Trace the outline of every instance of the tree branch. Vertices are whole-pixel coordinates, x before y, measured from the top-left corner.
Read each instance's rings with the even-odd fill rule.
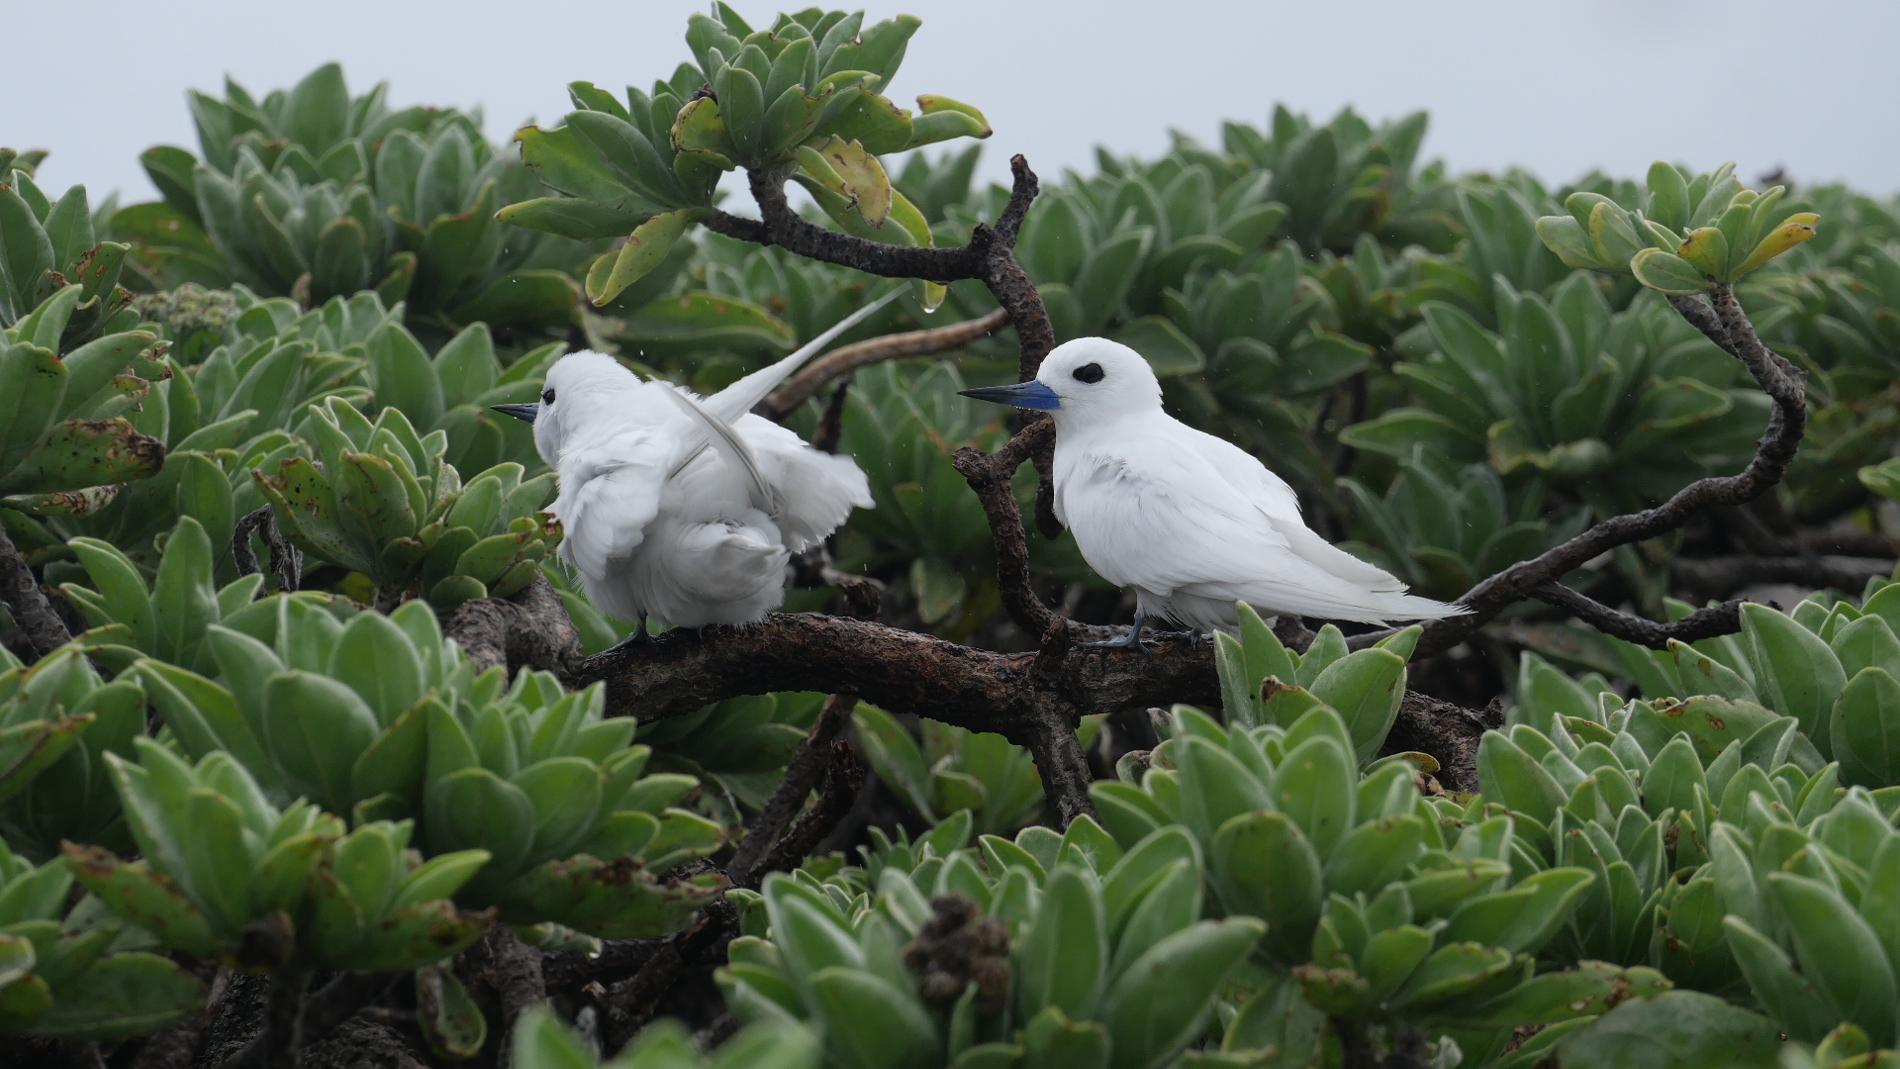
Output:
[[[512,1043],[513,1031],[521,1015],[529,1009],[547,1001],[540,951],[522,942],[508,925],[498,925],[488,937],[501,1015],[497,1061],[498,1069],[507,1069],[512,1063]]]
[[[71,633],[58,615],[15,545],[4,531],[0,531],[0,601],[4,601],[14,621],[36,655],[42,657],[71,640]]]
[[[1013,474],[1026,457],[1053,446],[1054,424],[1045,418],[1031,424],[990,455],[972,447],[963,447],[951,459],[978,497],[988,520],[996,559],[999,594],[1011,619],[1032,636],[1044,636],[1059,618],[1035,593],[1032,587],[1027,535],[1013,485]]]
[[[1457,600],[1474,611],[1469,615],[1433,621],[1425,625],[1414,658],[1440,652],[1464,640],[1507,606],[1537,592],[1603,552],[1681,528],[1702,511],[1718,506],[1743,504],[1771,491],[1780,482],[1802,439],[1806,424],[1805,379],[1801,372],[1765,347],[1737,302],[1731,285],[1716,285],[1707,303],[1691,299],[1672,299],[1671,304],[1688,321],[1742,363],[1775,405],[1749,465],[1736,475],[1705,477],[1685,486],[1657,507],[1606,518],[1578,535],[1530,560],[1521,561],[1479,583]],[[1393,632],[1389,630],[1355,636],[1350,645],[1360,649]]]
[[[1032,752],[1052,805],[1065,820],[1088,810],[1086,765],[1073,729],[1082,714],[1190,703],[1218,709],[1221,701],[1211,642],[1182,640],[1164,643],[1150,655],[1072,648],[1066,623],[1057,623],[1038,652],[1005,654],[960,645],[937,637],[868,621],[813,614],[775,614],[751,627],[669,631],[647,644],[600,654],[576,666],[575,685],[605,681],[608,714],[652,721],[685,714],[726,698],[777,691],[816,690],[851,695],[894,712],[923,716],[972,731],[997,733]],[[1453,726],[1415,726],[1416,731],[1469,734],[1475,746],[1476,731]],[[1410,714],[1402,708],[1401,723],[1430,712],[1415,703]],[[1445,764],[1456,755],[1433,752]]]
[[[778,841],[802,810],[807,797],[832,762],[834,743],[840,740],[850,723],[850,715],[857,702],[855,697],[832,695],[826,702],[799,749],[793,756],[778,787],[751,823],[726,867],[727,874],[735,886],[756,888],[768,850]]]
[[[773,420],[781,419],[834,381],[849,376],[859,369],[889,360],[940,353],[957,348],[994,333],[1008,323],[1008,313],[1000,309],[985,316],[936,328],[898,333],[853,343],[833,350],[809,364],[767,397],[757,411]]]
[[[773,846],[752,876],[756,880],[762,872],[789,871],[800,866],[825,839],[849,814],[864,784],[867,770],[848,740],[840,738],[833,742],[817,788],[817,797],[813,806],[800,813],[787,831]]]
[[[272,507],[265,506],[241,517],[235,526],[231,548],[234,562],[240,575],[254,574],[261,570],[252,543],[253,534],[261,531],[269,550],[269,565],[282,593],[300,589],[302,560],[301,552],[284,538],[276,522]],[[258,597],[264,597],[268,589],[259,588]]]
[[[507,666],[511,672],[522,667],[538,668],[564,675],[581,657],[580,637],[556,591],[541,574],[511,599],[475,598],[458,607],[445,631],[479,667]]]
[[[1656,622],[1611,608],[1567,586],[1553,583],[1532,593],[1537,599],[1564,610],[1582,622],[1603,633],[1652,649],[1665,650],[1671,640],[1687,642],[1733,633],[1740,629],[1739,599],[1700,609],[1678,620],[1667,623]]]
[[[255,1067],[294,1064],[294,1056],[302,1047],[287,1051],[276,1046],[285,1032],[298,1037],[325,1037],[363,1008],[374,1003],[395,984],[402,974],[365,974],[343,973],[306,998],[305,977],[279,991],[279,977],[272,977],[263,1026],[242,1049],[219,1063],[219,1069],[251,1069]],[[294,1000],[302,1011],[293,1021],[283,1018],[284,1006]]]

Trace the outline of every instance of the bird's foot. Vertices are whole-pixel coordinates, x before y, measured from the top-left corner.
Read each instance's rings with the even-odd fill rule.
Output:
[[[1116,639],[1101,641],[1079,643],[1078,648],[1097,650],[1112,650],[1129,649],[1143,656],[1151,656],[1152,652],[1141,638],[1137,630],[1131,630],[1128,634]]]
[[[1129,633],[1117,639],[1079,644],[1081,648],[1103,650],[1131,649],[1142,656],[1151,656],[1151,651],[1142,643],[1142,636],[1147,618],[1144,612],[1138,610]]]
[[[648,629],[647,616],[641,615],[637,629],[623,640],[601,653],[609,654],[641,646],[656,640]]]

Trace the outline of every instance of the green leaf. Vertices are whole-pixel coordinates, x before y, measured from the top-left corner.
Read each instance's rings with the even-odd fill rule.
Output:
[[[606,305],[664,261],[693,219],[692,211],[680,210],[656,215],[634,228],[618,252],[601,255],[588,271],[585,286],[588,298],[597,307]]]
[[[828,1039],[827,1050],[846,1069],[887,1069],[891,1067],[933,1064],[940,1058],[935,1025],[923,1007],[905,992],[869,973],[842,967],[828,967],[817,972],[811,979],[814,1009]]]
[[[330,657],[329,676],[361,696],[381,726],[391,724],[421,698],[425,688],[421,658],[406,634],[382,613],[369,612],[357,614],[342,629]]]
[[[27,1029],[30,1034],[50,1039],[117,1040],[152,1033],[177,1022],[200,1007],[205,994],[205,984],[167,958],[155,954],[128,952],[105,957],[60,984],[54,1004]]]
[[[1318,857],[1327,858],[1356,822],[1356,765],[1332,737],[1312,737],[1294,746],[1279,762],[1273,788],[1278,810],[1292,817]],[[1369,651],[1392,657],[1383,651]]]
[[[1098,246],[1089,254],[1077,275],[1072,287],[1082,310],[1081,329],[1089,334],[1102,330],[1120,307],[1138,275],[1153,240],[1152,228],[1137,226],[1121,231]]]
[[[1397,717],[1405,689],[1405,659],[1388,650],[1375,648],[1356,651],[1326,667],[1308,688],[1315,696],[1329,705],[1341,715],[1352,737],[1356,762],[1363,763],[1376,756]]]
[[[487,1032],[486,1018],[453,971],[445,966],[433,966],[415,972],[416,1020],[430,1047],[436,1054],[451,1061],[463,1061],[474,1057],[484,1044]]]
[[[1768,887],[1784,913],[1802,972],[1828,1001],[1838,1016],[1866,1027],[1879,1046],[1893,1042],[1895,1027],[1893,1011],[1900,988],[1876,932],[1835,889],[1817,881],[1783,871],[1767,874]]]
[[[1778,1066],[1779,1034],[1774,1022],[1708,994],[1690,991],[1671,991],[1652,997],[1626,1001],[1587,1027],[1569,1035],[1558,1047],[1557,1061],[1566,1066],[1615,1066],[1619,1069],[1674,1069],[1685,1066],[1722,1066],[1726,1069],[1773,1069]]]
[[[1103,987],[1109,949],[1102,891],[1093,874],[1075,865],[1060,865],[1048,879],[1034,924],[1015,948],[1017,995],[1023,1016],[1030,1019],[1047,1007],[1055,1007],[1076,1020],[1091,1017]]]
[[[355,799],[351,790],[351,769],[358,755],[369,746],[379,730],[375,716],[359,696],[342,683],[309,672],[293,671],[271,677],[264,687],[263,743],[299,791],[308,792],[334,812],[348,812]]]
[[[1506,891],[1470,899],[1454,912],[1440,938],[1449,943],[1472,942],[1498,947],[1514,953],[1536,953],[1569,918],[1584,891],[1595,880],[1590,872],[1577,868],[1557,868],[1536,873]]]
[[[1110,1027],[1113,1069],[1143,1069],[1163,1065],[1200,1035],[1214,1011],[1216,998],[1229,973],[1245,959],[1266,929],[1254,918],[1230,918],[1218,921],[1204,921],[1168,937],[1153,946],[1116,979],[1104,1000],[1102,1016]]]
[[[1115,339],[1140,353],[1149,362],[1157,376],[1163,378],[1200,372],[1207,363],[1206,356],[1196,343],[1164,316],[1146,315],[1127,323],[1116,332]]]
[[[1275,940],[1298,946],[1319,915],[1324,893],[1321,862],[1297,826],[1286,814],[1262,811],[1236,816],[1221,827],[1209,850],[1209,878],[1225,910],[1231,914],[1248,914],[1266,919]]]
[[[1637,252],[1630,261],[1630,270],[1643,285],[1669,295],[1691,295],[1706,292],[1711,283],[1690,262],[1673,253],[1649,246]]]
[[[1754,603],[1745,603],[1741,609],[1743,629],[1755,667],[1756,689],[1767,707],[1798,720],[1805,735],[1819,743],[1826,741],[1825,720],[1848,680],[1837,656],[1819,636],[1776,610]]]
[[[118,417],[99,420],[67,420],[54,425],[16,467],[0,476],[0,494],[48,493],[130,481],[155,474],[164,463],[165,447],[158,439],[139,433],[132,423]],[[24,420],[29,426],[38,421],[29,416]]]
[[[1843,776],[1848,782],[1875,788],[1900,783],[1900,681],[1887,668],[1866,667],[1854,675],[1835,702],[1830,715],[1829,734],[1833,752],[1841,764]],[[1900,663],[1890,662],[1899,670]]]

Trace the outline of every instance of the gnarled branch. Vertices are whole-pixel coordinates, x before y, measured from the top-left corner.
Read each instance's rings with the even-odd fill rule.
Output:
[[[1678,620],[1667,623],[1653,621],[1612,608],[1562,584],[1553,583],[1532,593],[1537,599],[1563,609],[1579,620],[1602,633],[1653,649],[1665,650],[1671,640],[1687,642],[1733,633],[1740,629],[1740,600],[1733,600],[1700,609]]]
[[[580,637],[559,596],[545,577],[540,575],[511,599],[475,598],[458,607],[445,630],[446,636],[456,641],[466,655],[480,667],[507,666],[511,671],[526,666],[565,675],[581,656]]]
[[[1536,557],[1517,563],[1479,583],[1457,600],[1472,610],[1470,615],[1433,621],[1425,626],[1414,656],[1426,656],[1452,647],[1481,627],[1503,608],[1559,581],[1566,574],[1604,552],[1681,528],[1702,511],[1718,506],[1743,504],[1771,491],[1780,481],[1797,450],[1806,426],[1805,381],[1802,373],[1763,345],[1736,299],[1731,285],[1714,286],[1708,302],[1676,297],[1671,303],[1684,318],[1742,363],[1775,405],[1748,466],[1738,474],[1697,479],[1655,507],[1610,517]],[[1392,632],[1384,631],[1354,637],[1354,648],[1366,646]]]

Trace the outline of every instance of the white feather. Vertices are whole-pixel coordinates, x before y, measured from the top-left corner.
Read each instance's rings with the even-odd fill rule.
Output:
[[[705,401],[707,411],[728,423],[736,422],[755,407],[814,355],[821,351],[839,336],[888,304],[904,291],[898,287],[850,314],[784,358],[738,379]]]
[[[557,472],[560,494],[550,509],[565,527],[559,555],[574,566],[591,603],[626,620],[648,614],[674,626],[751,623],[781,604],[789,556],[831,535],[855,507],[872,507],[867,478],[853,459],[818,453],[792,432],[748,411],[815,352],[890,298],[855,313],[792,355],[706,399],[665,382],[645,382],[611,358],[592,352],[571,353],[551,367],[546,384],[555,399],[543,403],[535,419],[536,447]]]
[[[1135,591],[1142,611],[1201,629],[1230,628],[1237,620],[1236,602],[1245,601],[1262,612],[1375,623],[1463,614],[1467,609],[1408,594],[1400,579],[1333,546],[1306,527],[1292,489],[1253,457],[1231,444],[1178,422],[1162,410],[1159,384],[1144,359],[1119,343],[1091,338],[1067,342],[1046,356],[1037,379],[1056,393],[1055,503],[1057,515],[1073,533],[1084,559],[1103,579]],[[1092,364],[1101,374],[1075,375]]]

